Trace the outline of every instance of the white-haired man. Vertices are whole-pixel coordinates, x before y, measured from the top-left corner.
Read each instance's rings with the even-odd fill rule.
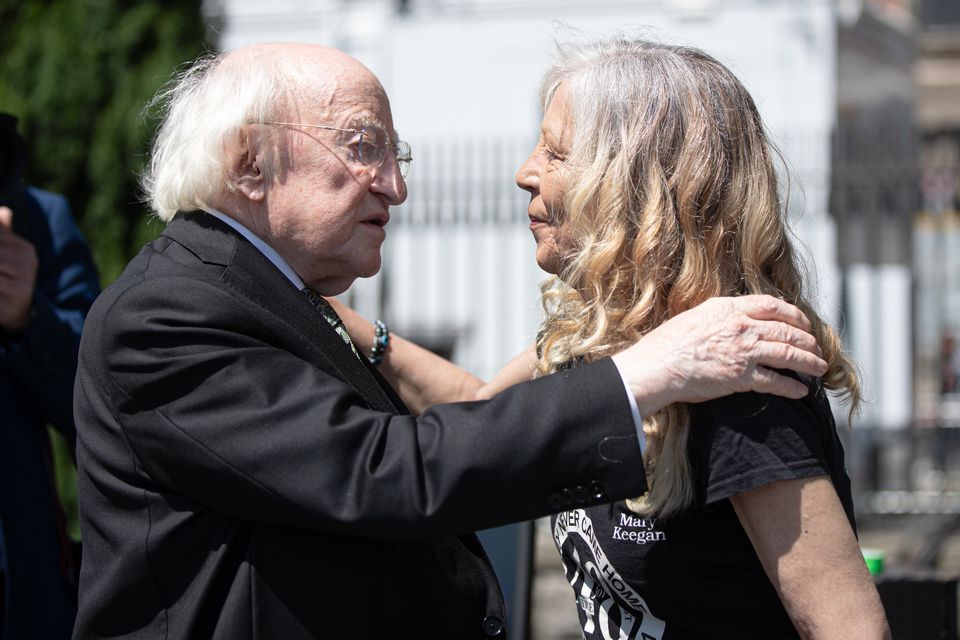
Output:
[[[402,172],[410,149],[396,139],[387,95],[371,71],[339,51],[316,45],[256,45],[199,63],[163,96],[169,103],[145,181],[155,212],[170,223],[160,238],[148,244],[93,307],[82,344],[76,403],[84,557],[76,638],[505,638],[504,605],[493,571],[472,530],[545,515],[561,507],[610,501],[643,493],[645,483],[635,412],[751,388],[799,396],[804,387],[761,366],[788,367],[816,375],[824,371],[813,341],[798,310],[768,298],[717,303],[664,326],[621,355],[515,387],[484,402],[438,405],[412,417],[378,372],[342,338],[324,299],[377,272],[390,208],[407,198]]]

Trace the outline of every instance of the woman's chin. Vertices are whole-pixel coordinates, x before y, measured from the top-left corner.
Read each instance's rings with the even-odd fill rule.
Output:
[[[536,256],[537,263],[541,270],[549,274],[563,278],[565,270],[569,267],[573,259],[573,256],[564,256],[555,251],[537,251]]]
[[[555,256],[547,256],[541,257],[538,253],[537,258],[537,263],[541,270],[552,275],[558,275],[560,270],[560,262]]]

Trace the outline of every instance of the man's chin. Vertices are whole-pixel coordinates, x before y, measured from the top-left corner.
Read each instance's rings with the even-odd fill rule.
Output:
[[[374,277],[381,269],[382,263],[382,259],[378,252],[375,260],[372,260],[368,266],[359,273],[358,273],[357,277],[364,278]]]
[[[306,284],[315,292],[324,296],[337,296],[348,290],[357,278],[369,278],[380,272],[382,259],[378,252],[374,257],[362,264],[350,263],[348,268],[344,268],[340,273],[334,274],[329,273],[317,281]],[[349,273],[342,272],[349,271]]]

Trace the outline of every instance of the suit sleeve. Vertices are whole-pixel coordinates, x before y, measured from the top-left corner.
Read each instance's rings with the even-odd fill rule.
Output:
[[[105,472],[131,478],[142,470],[146,481],[187,497],[201,506],[247,520],[383,539],[420,539],[469,531],[548,514],[561,508],[606,502],[643,492],[646,483],[628,401],[615,366],[607,360],[519,386],[488,401],[435,406],[417,418],[373,411],[344,381],[274,345],[270,330],[242,311],[242,306],[225,290],[187,278],[168,278],[135,285],[116,297],[84,338],[78,406],[81,421],[90,426],[85,449],[97,456],[97,438],[123,439],[130,449],[129,461],[97,460]]]
[[[99,291],[98,275],[87,246],[72,219],[68,205],[64,197],[30,188],[26,202],[36,208],[35,232],[29,239],[36,247],[39,264],[30,322],[26,329],[15,334],[5,333],[0,337],[0,360],[15,381],[19,390],[29,399],[39,413],[66,437],[71,446],[75,439],[72,398],[77,361],[77,352],[85,316]]]

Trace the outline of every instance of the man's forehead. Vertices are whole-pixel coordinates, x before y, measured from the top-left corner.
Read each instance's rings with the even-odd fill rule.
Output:
[[[224,56],[224,63],[247,65],[254,64],[303,65],[318,66],[331,72],[352,71],[371,72],[355,58],[337,49],[323,45],[300,43],[257,43],[235,49]]]
[[[385,101],[386,96],[382,85],[374,74],[358,60],[343,52],[328,46],[300,43],[260,43],[242,47],[225,55],[222,62],[224,66],[243,65],[260,65],[271,68],[285,79],[289,92],[296,101],[306,97],[317,107],[331,106],[335,103],[365,102],[373,106]]]
[[[284,77],[286,101],[284,119],[356,127],[377,125],[394,136],[388,97],[378,78],[358,60],[343,52],[328,46],[300,43],[261,43],[240,48],[228,54],[224,60],[224,64],[268,64]]]
[[[382,120],[389,107],[387,96],[379,80],[368,71],[364,73],[342,73],[338,70],[318,69],[316,73],[298,74],[289,88],[294,95],[295,101],[310,109],[329,112],[368,113],[369,117]]]
[[[388,101],[382,87],[366,83],[337,83],[332,91],[328,85],[322,93],[312,96],[307,93],[300,105],[304,113],[308,113],[311,118],[325,120],[332,124],[354,128],[376,126],[394,135],[392,117]]]

